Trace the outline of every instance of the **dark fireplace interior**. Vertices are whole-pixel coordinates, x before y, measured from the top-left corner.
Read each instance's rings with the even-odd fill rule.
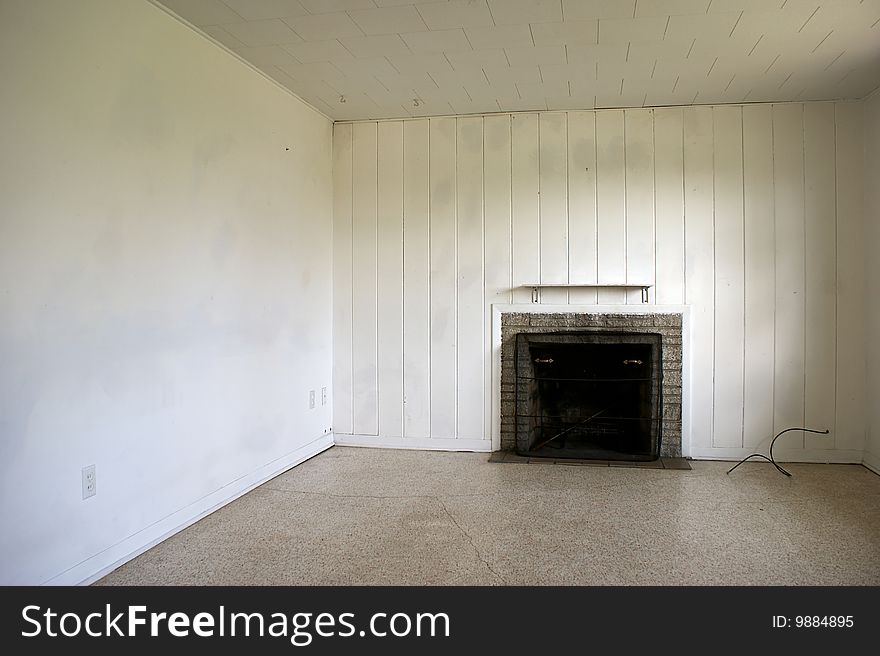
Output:
[[[659,458],[662,420],[661,396],[662,378],[661,355],[661,335],[649,333],[620,333],[604,332],[560,332],[547,334],[519,333],[516,338],[516,449],[518,454],[534,457],[645,461]]]

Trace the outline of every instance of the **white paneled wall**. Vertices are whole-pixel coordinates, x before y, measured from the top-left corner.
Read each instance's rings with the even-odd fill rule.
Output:
[[[490,311],[492,303],[531,303],[526,283],[651,283],[650,302],[691,305],[693,370],[692,427],[694,457],[737,457],[766,443],[776,430],[802,424],[832,430],[831,437],[789,435],[777,446],[786,456],[814,460],[860,461],[864,440],[864,298],[862,148],[862,106],[858,103],[810,103],[510,114],[335,125],[335,334],[334,431],[340,443],[488,450],[490,420]],[[640,295],[617,290],[543,289],[541,303],[640,304]]]

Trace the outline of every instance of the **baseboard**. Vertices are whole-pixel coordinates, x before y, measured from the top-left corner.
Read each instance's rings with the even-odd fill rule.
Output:
[[[343,434],[334,434],[335,445],[380,448],[452,451],[485,452],[491,452],[491,439],[478,439],[391,437],[367,435]]]
[[[378,448],[428,450],[491,452],[491,440],[443,438],[408,438],[353,434],[334,434],[335,445]],[[785,449],[774,449],[774,457],[781,462],[835,463],[840,464],[861,464],[865,457],[862,451],[857,450]],[[723,448],[703,447],[692,449],[689,458],[700,460],[722,460],[737,461],[755,452],[755,449],[741,448]],[[880,461],[875,461],[879,466]]]
[[[867,451],[864,452],[862,464],[867,468],[880,475],[880,457]]]
[[[783,449],[775,448],[773,457],[780,462],[828,463],[843,464],[862,464],[864,457],[863,451],[857,450],[790,449]],[[740,460],[753,453],[761,453],[768,456],[767,447],[761,449],[749,448],[696,447],[691,449],[690,458],[698,460],[718,460],[735,461]]]
[[[87,585],[101,578],[149,549],[281,473],[333,446],[333,434],[326,434],[238,479],[80,563],[48,580],[44,585]]]

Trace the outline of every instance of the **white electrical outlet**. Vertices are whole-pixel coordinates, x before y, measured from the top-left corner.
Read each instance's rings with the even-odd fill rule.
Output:
[[[96,495],[96,466],[93,464],[82,468],[82,498],[85,499]]]
[[[316,394],[315,390],[310,390],[309,395],[309,409],[314,409],[316,404]]]
[[[321,397],[321,402],[322,406],[326,405],[327,403],[328,398],[327,391],[327,387],[322,387],[321,392],[322,396]]]

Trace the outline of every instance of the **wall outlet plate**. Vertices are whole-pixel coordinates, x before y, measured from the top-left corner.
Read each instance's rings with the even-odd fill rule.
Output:
[[[315,390],[310,390],[309,395],[309,409],[314,409],[316,404],[316,394]]]
[[[96,495],[96,466],[93,464],[82,468],[82,500]]]

